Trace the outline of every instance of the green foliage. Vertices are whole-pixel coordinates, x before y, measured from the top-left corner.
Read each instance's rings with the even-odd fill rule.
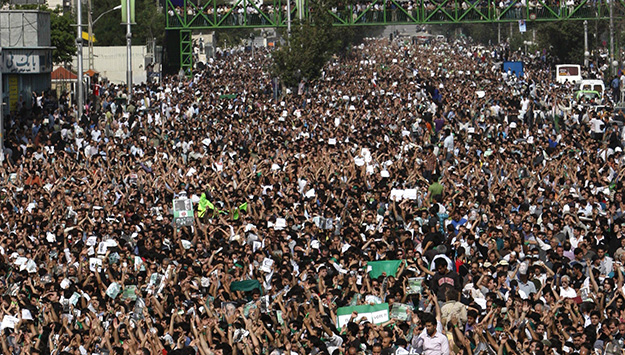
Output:
[[[145,44],[151,38],[155,38],[158,44],[162,44],[164,39],[165,27],[166,20],[163,12],[157,8],[153,0],[136,0],[135,5],[135,17],[136,25],[132,25],[133,44]],[[115,11],[101,17],[93,27],[94,34],[97,41],[94,45],[101,46],[122,46],[126,44],[126,27],[122,25],[121,15],[121,11]],[[92,0],[93,8],[93,13],[92,17],[94,21],[101,14],[121,4],[119,0],[100,0],[96,1]]]
[[[476,42],[484,45],[493,44],[497,43],[498,37],[498,31],[497,24],[483,23],[477,23],[475,24],[465,24],[461,26],[463,33],[474,40]],[[502,40],[506,40],[507,34],[508,24],[502,24]]]
[[[566,21],[547,23],[538,26],[537,31],[536,40],[540,49],[545,49],[561,63],[583,63],[584,43],[584,38],[583,27],[580,22]]]
[[[324,65],[332,55],[340,53],[345,50],[356,39],[356,31],[350,27],[332,27],[332,19],[327,12],[331,5],[329,2],[315,1],[309,1],[314,20],[310,23],[294,21],[292,27],[291,35],[287,44],[279,47],[273,54],[273,72],[280,77],[283,83],[288,86],[295,86],[302,77],[311,80],[318,78]]]
[[[51,45],[56,47],[53,53],[53,59],[54,63],[64,63],[71,62],[73,56],[76,52],[77,49],[75,44],[76,34],[75,27],[71,27],[75,22],[74,17],[69,13],[60,14],[60,11],[56,10],[51,11],[51,20],[50,24],[51,36]]]
[[[231,29],[219,29],[215,30],[216,45],[222,48],[226,47],[230,47],[248,43],[250,34],[254,33],[257,38],[260,34],[252,29],[246,28],[233,28]]]
[[[162,44],[164,39],[166,20],[164,12],[156,7],[154,0],[137,0],[135,6],[137,26],[133,26],[133,43],[136,41],[141,44],[146,44],[150,39],[154,38],[158,44]]]

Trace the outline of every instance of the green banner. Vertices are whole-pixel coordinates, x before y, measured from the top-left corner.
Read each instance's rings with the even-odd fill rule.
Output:
[[[254,289],[257,289],[261,290],[261,285],[259,281],[257,280],[245,280],[241,281],[235,281],[231,283],[230,288],[231,291],[243,291],[245,292],[250,291]]]
[[[390,260],[386,261],[372,261],[367,263],[367,273],[368,271],[371,278],[376,278],[382,275],[382,273],[386,273],[386,276],[395,276],[400,265],[403,260]]]
[[[343,307],[337,309],[337,325],[339,328],[348,323],[354,311],[358,313],[354,320],[358,320],[364,318],[375,324],[380,324],[389,320],[389,307],[388,303],[381,303],[383,304],[371,305],[366,305]]]
[[[121,20],[122,25],[127,23],[127,10],[129,6],[130,8],[130,22],[134,24],[135,22],[135,0],[121,0],[121,16],[122,22]],[[126,2],[129,1],[129,3]]]

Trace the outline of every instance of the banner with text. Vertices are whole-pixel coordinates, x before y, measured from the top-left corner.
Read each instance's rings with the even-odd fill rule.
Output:
[[[371,305],[366,305],[343,307],[337,309],[337,325],[339,329],[350,321],[351,315],[355,310],[358,314],[353,321],[357,321],[363,318],[375,324],[380,324],[389,320],[389,307],[388,303],[381,303],[383,304]]]

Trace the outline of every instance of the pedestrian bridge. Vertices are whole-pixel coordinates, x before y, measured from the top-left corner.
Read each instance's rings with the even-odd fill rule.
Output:
[[[625,13],[625,0],[406,0],[377,0],[365,1],[347,0],[334,7],[327,10],[335,26],[368,26],[481,23],[541,22],[609,19],[612,6],[613,18],[622,18]],[[284,0],[232,0],[228,2],[221,0],[166,0],[166,29],[180,31],[180,65],[188,73],[192,67],[192,31],[231,28],[286,28],[289,17],[303,21],[313,21],[315,15],[314,8],[309,6],[309,0],[293,0],[289,3]]]
[[[610,5],[604,0],[561,0],[557,1],[529,0],[419,0],[411,1],[389,0],[374,0],[367,2],[353,2],[327,10],[337,26],[352,26],[466,23],[501,23],[521,21],[534,21],[538,22],[570,20],[592,20],[609,18]],[[260,1],[238,0],[226,3],[222,0],[166,0],[167,8],[167,29],[193,30],[197,29],[286,27],[288,17],[287,2],[282,0]],[[292,19],[311,20],[315,15],[308,5],[308,0],[291,1],[290,11]],[[624,14],[625,0],[616,0],[614,4],[614,16],[618,18]]]

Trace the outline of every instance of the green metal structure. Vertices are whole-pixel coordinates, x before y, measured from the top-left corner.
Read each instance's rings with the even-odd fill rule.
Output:
[[[180,55],[181,53],[180,61],[180,65],[183,70],[188,74],[192,70],[193,64],[192,58],[193,58],[192,34],[190,29],[181,29],[179,33],[180,33]]]
[[[499,23],[506,23],[522,21],[537,22],[608,19],[610,14],[609,2],[605,0],[417,0],[410,1],[390,0],[372,0],[367,2],[355,2],[328,10],[336,26],[374,26],[424,24]],[[221,0],[166,0],[166,29],[180,31],[181,66],[185,69],[190,69],[192,65],[191,31],[226,28],[270,28],[287,27],[287,0],[263,0],[264,2],[245,0],[235,0],[228,2]],[[291,1],[291,18],[309,21],[315,16],[308,5],[308,0]],[[625,0],[612,0],[613,4],[614,18],[622,18],[625,12]]]

